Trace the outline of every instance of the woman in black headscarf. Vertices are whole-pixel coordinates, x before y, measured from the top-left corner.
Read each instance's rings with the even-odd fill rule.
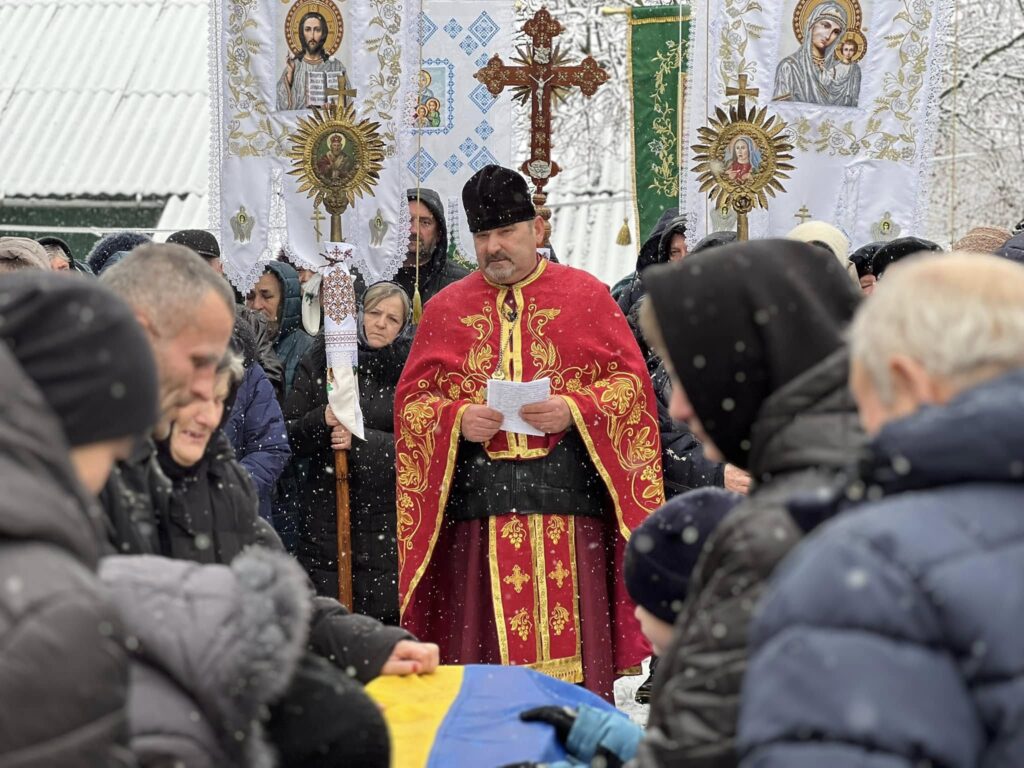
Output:
[[[855,406],[847,389],[847,365],[843,334],[859,300],[858,292],[835,257],[821,249],[794,241],[768,240],[730,244],[689,258],[678,264],[652,268],[645,278],[651,299],[640,318],[651,342],[665,360],[673,380],[672,417],[689,423],[709,458],[726,461],[748,471],[752,477],[751,495],[731,511],[711,537],[691,579],[692,587],[676,623],[675,636],[656,674],[650,721],[636,760],[640,766],[689,763],[705,766],[735,766],[734,742],[741,682],[746,663],[746,637],[751,614],[773,570],[804,533],[786,509],[789,498],[831,485],[836,474],[855,457],[861,438]]]

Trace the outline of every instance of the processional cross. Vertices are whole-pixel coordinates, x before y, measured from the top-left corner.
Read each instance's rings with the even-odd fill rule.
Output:
[[[551,118],[552,98],[565,99],[570,88],[578,87],[589,98],[608,78],[608,72],[590,55],[575,65],[567,65],[563,54],[557,46],[553,47],[554,38],[563,33],[564,27],[543,8],[524,24],[523,31],[532,42],[527,46],[517,48],[516,66],[505,65],[497,53],[474,75],[495,98],[509,85],[516,91],[514,98],[524,103],[530,99],[530,128],[531,134],[530,155],[520,169],[533,180],[535,188],[533,201],[545,222],[545,245],[549,244],[551,211],[543,205],[547,195],[542,189],[561,168],[551,160]]]

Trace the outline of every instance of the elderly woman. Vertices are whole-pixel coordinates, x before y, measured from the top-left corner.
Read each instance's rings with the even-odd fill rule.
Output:
[[[242,360],[231,354],[222,364],[218,372],[213,400],[196,400],[180,409],[168,438],[158,444],[158,458],[162,469],[173,484],[166,537],[167,556],[205,563],[228,563],[249,543],[268,540],[272,547],[281,546],[256,515],[259,503],[256,488],[247,471],[238,461],[222,427],[230,410],[230,402],[243,376]]]
[[[365,429],[363,441],[353,437],[338,420],[328,404],[325,377],[327,365],[323,334],[318,336],[312,349],[302,360],[284,410],[294,454],[311,458],[309,478],[303,491],[303,510],[298,557],[312,577],[319,594],[337,597],[336,485],[334,475],[334,451],[350,450],[350,497],[353,557],[354,610],[390,624],[398,624],[397,557],[393,414],[395,389],[411,345],[403,333],[411,318],[410,298],[397,283],[381,281],[369,287],[362,296],[359,318],[358,382]]]

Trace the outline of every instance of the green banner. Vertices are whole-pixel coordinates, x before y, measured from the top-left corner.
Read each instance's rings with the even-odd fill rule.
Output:
[[[679,206],[682,124],[690,14],[690,6],[652,6],[631,8],[627,46],[629,80],[633,113],[632,134],[635,219],[639,243],[648,235],[665,209]]]

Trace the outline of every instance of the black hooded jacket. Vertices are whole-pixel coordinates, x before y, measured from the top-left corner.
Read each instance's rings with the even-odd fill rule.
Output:
[[[444,288],[468,275],[469,270],[451,261],[448,255],[449,245],[447,224],[442,200],[436,191],[422,187],[418,191],[419,200],[430,210],[438,226],[438,241],[431,254],[428,262],[420,266],[419,285],[421,300],[424,304]],[[402,266],[392,280],[402,287],[411,299],[414,295],[416,280],[416,267]],[[358,274],[354,282],[357,295],[361,295],[367,286]],[[407,200],[412,201],[417,200],[417,189],[408,189]]]
[[[680,232],[685,220],[678,215],[678,210],[672,207],[664,212],[641,246],[636,263],[636,268],[627,286],[622,292],[617,300],[620,308],[628,319],[631,311],[646,291],[640,277],[644,270],[653,265],[668,262],[668,249],[662,250],[662,237],[670,225],[678,225]],[[642,351],[647,352],[642,337],[638,337]],[[634,336],[639,332],[634,328]]]
[[[282,286],[281,305],[279,312],[279,325],[274,346],[284,368],[285,394],[290,390],[299,361],[312,344],[312,337],[303,328],[301,313],[302,301],[301,288],[297,272],[291,265],[278,261],[267,262],[267,270],[273,273]]]

